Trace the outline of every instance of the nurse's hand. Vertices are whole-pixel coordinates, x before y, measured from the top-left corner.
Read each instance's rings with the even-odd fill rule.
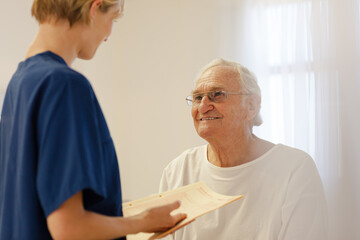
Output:
[[[139,223],[140,223],[139,227],[142,232],[160,232],[165,231],[174,226],[179,222],[187,217],[187,215],[183,213],[178,213],[171,216],[171,212],[180,207],[180,202],[176,200],[176,202],[169,204],[149,209],[146,211],[134,217],[139,219]]]

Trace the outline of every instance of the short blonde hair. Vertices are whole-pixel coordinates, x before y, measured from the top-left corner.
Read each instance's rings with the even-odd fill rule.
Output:
[[[91,6],[94,0],[34,0],[31,11],[32,15],[39,23],[43,23],[53,17],[57,21],[63,19],[68,20],[71,27],[75,23],[79,22],[87,24],[90,22],[89,14]],[[100,9],[103,12],[107,12],[109,8],[123,0],[103,0]]]
[[[238,74],[238,79],[240,83],[240,85],[246,94],[253,94],[259,96],[261,100],[261,91],[259,85],[258,85],[256,76],[250,71],[247,68],[236,62],[229,61],[219,58],[217,58],[212,61],[204,67],[201,70],[198,75],[196,79],[196,81],[207,71],[211,68],[215,67],[216,66],[225,66],[232,67]],[[254,119],[254,125],[256,126],[260,126],[263,122],[260,112],[261,105],[260,105],[257,113]]]

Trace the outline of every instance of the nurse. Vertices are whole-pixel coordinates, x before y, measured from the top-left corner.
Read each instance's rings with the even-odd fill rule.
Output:
[[[90,83],[83,75],[70,67],[76,58],[85,59],[93,58],[98,46],[110,36],[114,20],[123,16],[124,0],[33,0],[32,14],[39,23],[39,29],[35,39],[28,49],[24,61],[20,62],[10,82],[5,96],[0,125],[0,239],[108,239],[121,238],[128,234],[161,231],[173,226],[187,216],[183,214],[169,215],[173,210],[179,207],[178,202],[149,210],[133,217],[122,217],[121,187],[117,160],[113,142],[99,104]]]

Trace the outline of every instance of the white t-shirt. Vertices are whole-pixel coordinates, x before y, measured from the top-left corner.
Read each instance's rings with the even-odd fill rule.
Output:
[[[327,210],[323,186],[315,165],[311,157],[303,151],[283,145],[278,144],[257,159],[242,165],[224,168],[213,165],[207,160],[207,145],[197,147],[187,150],[171,162],[164,170],[160,185],[160,192],[169,190],[200,181],[205,182],[213,191],[227,195],[244,195],[243,198],[203,216],[173,234],[176,240],[233,240],[237,239],[250,240],[327,240]]]

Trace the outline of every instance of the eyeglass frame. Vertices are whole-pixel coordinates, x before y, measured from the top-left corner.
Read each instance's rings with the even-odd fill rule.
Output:
[[[200,105],[201,102],[204,96],[207,96],[210,101],[213,102],[220,103],[225,101],[228,97],[228,95],[253,95],[249,93],[235,92],[230,92],[223,90],[212,90],[214,91],[203,92],[194,94],[187,96],[185,100],[189,106],[195,106]],[[216,92],[220,92],[224,93],[225,98],[221,101],[218,101],[214,100]],[[198,103],[194,104],[193,96],[197,96],[196,95],[202,96],[202,98]],[[210,96],[210,94],[214,95],[214,96]]]

